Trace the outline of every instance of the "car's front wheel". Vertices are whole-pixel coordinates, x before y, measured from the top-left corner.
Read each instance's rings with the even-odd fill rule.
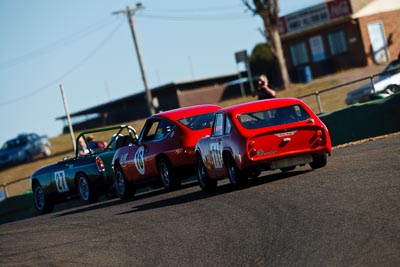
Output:
[[[238,169],[232,156],[230,155],[225,155],[224,158],[224,162],[227,169],[227,172],[228,176],[231,186],[233,189],[237,189],[243,186],[247,177],[243,175],[243,173]]]
[[[396,93],[400,92],[400,86],[393,84],[391,85],[390,85],[386,88],[384,92],[391,95]]]
[[[97,202],[98,198],[96,190],[92,184],[91,184],[86,175],[80,173],[77,179],[78,183],[78,187],[81,200],[86,203],[93,203]]]
[[[51,149],[47,144],[45,147],[44,145],[43,152],[43,156],[45,157],[49,157],[51,154]]]
[[[120,198],[120,199],[127,200],[133,198],[135,194],[135,188],[133,184],[128,181],[123,173],[121,168],[117,167],[115,170],[114,180],[114,184],[115,192],[116,196]]]
[[[53,209],[55,204],[48,199],[46,197],[43,189],[39,183],[35,183],[32,190],[34,208],[36,209],[39,214],[43,214],[50,213]]]
[[[213,179],[209,179],[211,178],[209,177],[205,166],[201,158],[201,156],[197,155],[196,160],[196,172],[199,184],[202,190],[206,192],[216,188],[217,184],[217,180]]]
[[[181,180],[177,178],[177,177],[171,164],[167,158],[161,157],[157,162],[159,174],[165,189],[169,190],[178,189],[181,184]]]

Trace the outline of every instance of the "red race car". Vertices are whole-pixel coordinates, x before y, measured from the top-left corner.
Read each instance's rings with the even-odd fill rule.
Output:
[[[205,136],[210,133],[214,112],[222,108],[216,105],[197,105],[199,106],[186,107],[159,113],[148,118],[139,136],[138,140],[131,140],[131,144],[123,146],[116,151],[112,163],[115,175],[114,180],[114,184],[116,195],[122,199],[127,199],[133,197],[135,193],[135,189],[138,184],[147,183],[161,179],[163,186],[167,189],[174,189],[180,186],[182,178],[195,174],[195,155],[194,150],[198,139]]]
[[[250,102],[224,108],[215,113],[211,135],[200,139],[195,147],[196,159],[196,172],[200,187],[205,191],[216,187],[218,180],[228,177],[233,188],[240,186],[249,177],[258,177],[262,171],[279,169],[283,171],[290,171],[301,165],[309,164],[313,169],[324,167],[327,163],[327,155],[331,155],[332,151],[330,137],[327,127],[323,123],[305,103],[298,99],[292,98],[277,98]]]

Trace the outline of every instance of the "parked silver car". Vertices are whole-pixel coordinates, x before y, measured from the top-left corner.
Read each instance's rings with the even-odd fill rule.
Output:
[[[347,105],[365,102],[373,99],[385,97],[389,96],[395,93],[400,92],[400,58],[391,62],[376,79],[374,82],[374,89],[372,88],[372,84],[368,83],[356,89],[349,92],[348,93],[345,101]]]

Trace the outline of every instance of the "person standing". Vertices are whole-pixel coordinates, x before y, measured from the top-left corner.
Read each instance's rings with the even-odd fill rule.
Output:
[[[276,92],[268,86],[268,79],[266,75],[261,75],[260,77],[259,75],[257,91],[253,93],[253,97],[257,95],[259,100],[264,99],[275,98],[276,96]]]

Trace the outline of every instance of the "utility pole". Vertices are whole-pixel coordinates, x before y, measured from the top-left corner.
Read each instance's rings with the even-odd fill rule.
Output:
[[[147,82],[143,64],[139,47],[136,36],[133,19],[132,18],[136,11],[140,10],[140,9],[144,8],[142,4],[141,3],[137,3],[135,8],[131,8],[130,9],[128,5],[125,10],[116,11],[112,13],[113,15],[122,14],[126,14],[128,19],[128,23],[129,23],[136,51],[139,65],[146,93],[146,97],[148,110],[150,114],[151,115],[155,113],[154,106],[153,108],[152,101],[152,97],[151,92],[147,84]]]
[[[63,86],[60,83],[60,89],[63,101],[66,114],[68,124],[70,132],[71,140],[74,150],[75,153],[76,151],[76,145],[74,133],[70,117],[70,115],[68,107],[67,100],[65,95]]]

